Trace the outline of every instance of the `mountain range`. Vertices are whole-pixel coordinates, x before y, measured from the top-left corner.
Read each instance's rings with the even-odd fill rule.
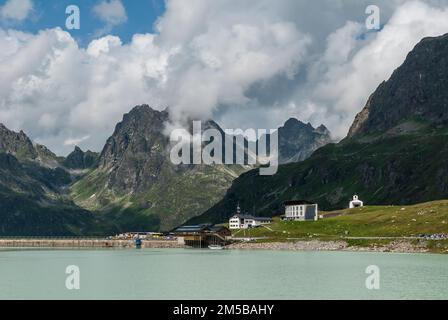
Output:
[[[316,128],[291,118],[279,130],[279,172],[272,176],[261,176],[255,166],[241,165],[173,165],[169,158],[170,142],[164,131],[170,118],[169,110],[157,111],[146,105],[137,106],[124,116],[99,154],[77,148],[67,157],[58,157],[44,146],[32,142],[24,132],[14,132],[0,124],[0,235],[83,235],[108,234],[126,231],[168,230],[183,223],[223,222],[233,214],[238,203],[245,212],[262,216],[281,215],[284,201],[302,199],[315,202],[324,210],[345,208],[353,194],[358,194],[366,204],[410,204],[448,198],[448,128],[448,35],[424,39],[410,52],[401,66],[371,94],[365,106],[356,117],[346,137],[338,143],[332,143],[328,130],[323,126]],[[224,135],[223,131],[215,121],[204,122],[203,129],[214,128]],[[233,149],[242,147],[234,142]]]
[[[78,147],[66,157],[58,157],[44,146],[33,143],[23,131],[17,133],[0,124],[0,235],[86,235],[108,234],[128,231],[145,231],[168,230],[200,214],[218,202],[239,175],[254,167],[246,165],[173,165],[169,158],[170,145],[169,138],[163,131],[169,120],[169,111],[156,111],[145,104],[132,109],[117,126],[100,154],[90,151],[84,152]],[[331,141],[330,134],[324,126],[314,129],[310,124],[306,125],[295,119],[290,119],[279,131],[280,152],[285,162],[305,158],[321,146]],[[202,130],[213,128],[226,135],[215,121],[206,121]],[[234,144],[234,149],[241,147]]]
[[[200,216],[193,219],[188,223],[209,222],[222,222],[232,215],[238,202],[245,211],[262,216],[283,214],[283,202],[287,200],[302,199],[319,203],[320,209],[327,210],[345,208],[353,195],[358,194],[365,203],[370,205],[403,204],[413,204],[431,200],[446,199],[448,195],[448,127],[448,34],[438,37],[424,38],[408,55],[405,61],[392,75],[389,80],[383,82],[369,98],[365,106],[355,119],[346,138],[336,144],[329,144],[319,149],[304,161],[280,166],[277,174],[271,177],[258,175],[256,171],[248,171],[235,180],[223,199]]]

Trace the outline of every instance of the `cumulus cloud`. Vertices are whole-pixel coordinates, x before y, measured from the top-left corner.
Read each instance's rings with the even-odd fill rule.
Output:
[[[22,21],[26,19],[33,10],[33,4],[32,0],[7,0],[5,4],[0,7],[0,18],[7,20]]]
[[[64,141],[64,146],[69,146],[71,147],[76,146],[83,142],[84,141],[88,140],[90,137],[89,135],[85,135],[87,136],[76,138],[70,138]]]
[[[94,6],[92,10],[99,19],[103,21],[107,25],[102,29],[97,32],[99,33],[105,33],[110,32],[113,27],[121,24],[127,21],[127,15],[126,10],[121,0],[102,0],[101,2]]]
[[[386,1],[380,6],[385,27],[379,32],[367,33],[364,26],[366,2],[361,1],[348,5],[331,0],[314,5],[307,1],[287,0],[276,1],[259,0],[255,6],[252,0],[229,1],[225,0],[169,0],[167,10],[157,23],[157,34],[136,34],[129,43],[123,43],[119,37],[108,35],[94,40],[85,48],[80,48],[70,34],[58,28],[31,34],[13,30],[0,30],[0,121],[14,129],[24,129],[36,141],[47,145],[59,154],[67,154],[75,143],[86,149],[100,150],[122,115],[138,104],[147,103],[160,110],[170,107],[173,126],[185,124],[188,118],[215,118],[227,128],[275,128],[292,115],[316,125],[324,123],[339,137],[343,137],[357,112],[361,110],[371,92],[401,64],[412,47],[425,36],[435,36],[448,32],[448,11],[444,4],[416,2]],[[103,2],[110,5],[115,1]]]

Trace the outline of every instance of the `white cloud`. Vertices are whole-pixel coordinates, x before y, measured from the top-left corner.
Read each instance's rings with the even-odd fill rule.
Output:
[[[0,18],[7,20],[11,20],[22,21],[26,19],[33,10],[33,4],[32,0],[8,0],[0,9]]]
[[[119,25],[127,21],[127,15],[126,10],[121,1],[122,0],[103,0],[99,3],[93,7],[93,11],[102,21],[111,26]]]
[[[89,139],[90,137],[91,136],[87,135],[79,138],[70,138],[64,141],[64,146],[71,146],[71,147],[79,145],[80,143]]]
[[[365,3],[361,1],[348,5],[330,0],[314,5],[307,2],[292,0],[273,1],[259,0],[256,6],[252,0],[231,1],[227,0],[169,0],[167,4],[167,11],[157,24],[158,33],[135,35],[130,43],[124,43],[117,37],[108,35],[93,41],[84,49],[66,32],[57,28],[30,34],[12,30],[0,30],[0,121],[13,129],[24,129],[33,139],[48,146],[59,154],[67,154],[74,143],[85,149],[100,150],[122,115],[138,104],[147,103],[161,109],[170,106],[174,123],[185,121],[188,117],[215,118],[229,128],[276,127],[292,115],[315,124],[325,123],[339,137],[345,135],[355,115],[363,106],[368,97],[380,82],[388,78],[393,70],[403,62],[406,55],[422,37],[439,35],[448,32],[448,12],[446,8],[418,2],[387,1],[380,5],[387,24],[381,32],[368,34],[362,39]]]

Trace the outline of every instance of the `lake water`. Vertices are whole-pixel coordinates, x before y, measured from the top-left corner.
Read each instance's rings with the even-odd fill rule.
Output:
[[[332,252],[247,251],[229,250],[218,251],[187,249],[144,249],[140,250],[0,250],[0,299],[448,299],[448,255]],[[67,290],[66,285],[66,268],[70,265],[77,265],[80,271],[80,290]],[[366,267],[373,264],[380,268],[380,290],[368,290],[365,283],[367,276]]]

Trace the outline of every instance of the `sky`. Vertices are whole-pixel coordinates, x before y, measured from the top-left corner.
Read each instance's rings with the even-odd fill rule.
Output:
[[[76,5],[80,8],[81,26],[80,30],[70,30],[70,34],[82,46],[86,46],[91,41],[105,34],[101,31],[109,31],[118,36],[125,42],[129,42],[134,34],[154,32],[154,24],[158,17],[164,13],[165,9],[163,0],[143,0],[111,1],[112,5],[109,6],[111,11],[104,10],[100,5],[104,1],[84,0],[24,0],[14,1],[0,0],[0,6],[4,7],[5,3],[24,3],[24,5],[17,5],[17,19],[2,17],[2,28],[13,28],[27,32],[35,33],[40,30],[59,27],[65,29],[66,17],[65,10],[70,5]],[[114,8],[120,8],[120,3],[124,11],[117,10],[114,16]],[[113,27],[107,30],[108,25],[107,21],[111,22]],[[104,15],[98,14],[101,9],[106,12]],[[110,18],[107,20],[107,12]],[[94,9],[96,6],[98,10]],[[119,4],[114,6],[115,3]]]
[[[423,37],[448,34],[448,0],[407,1],[403,0],[319,0],[313,1],[295,0],[35,0],[0,0],[0,122],[14,130],[24,130],[35,142],[43,144],[59,155],[67,155],[76,145],[99,152],[121,118],[136,105],[148,104],[159,111],[169,107],[171,119],[165,132],[184,126],[192,119],[214,119],[225,129],[264,129],[277,128],[292,116],[316,126],[323,124],[329,128],[336,140],[344,138],[357,113],[363,108],[370,94],[402,64],[408,53]],[[78,5],[80,16],[80,30],[66,28],[66,8],[70,5]],[[366,27],[366,19],[370,19],[366,9],[371,3],[379,8],[380,28],[372,30]]]

